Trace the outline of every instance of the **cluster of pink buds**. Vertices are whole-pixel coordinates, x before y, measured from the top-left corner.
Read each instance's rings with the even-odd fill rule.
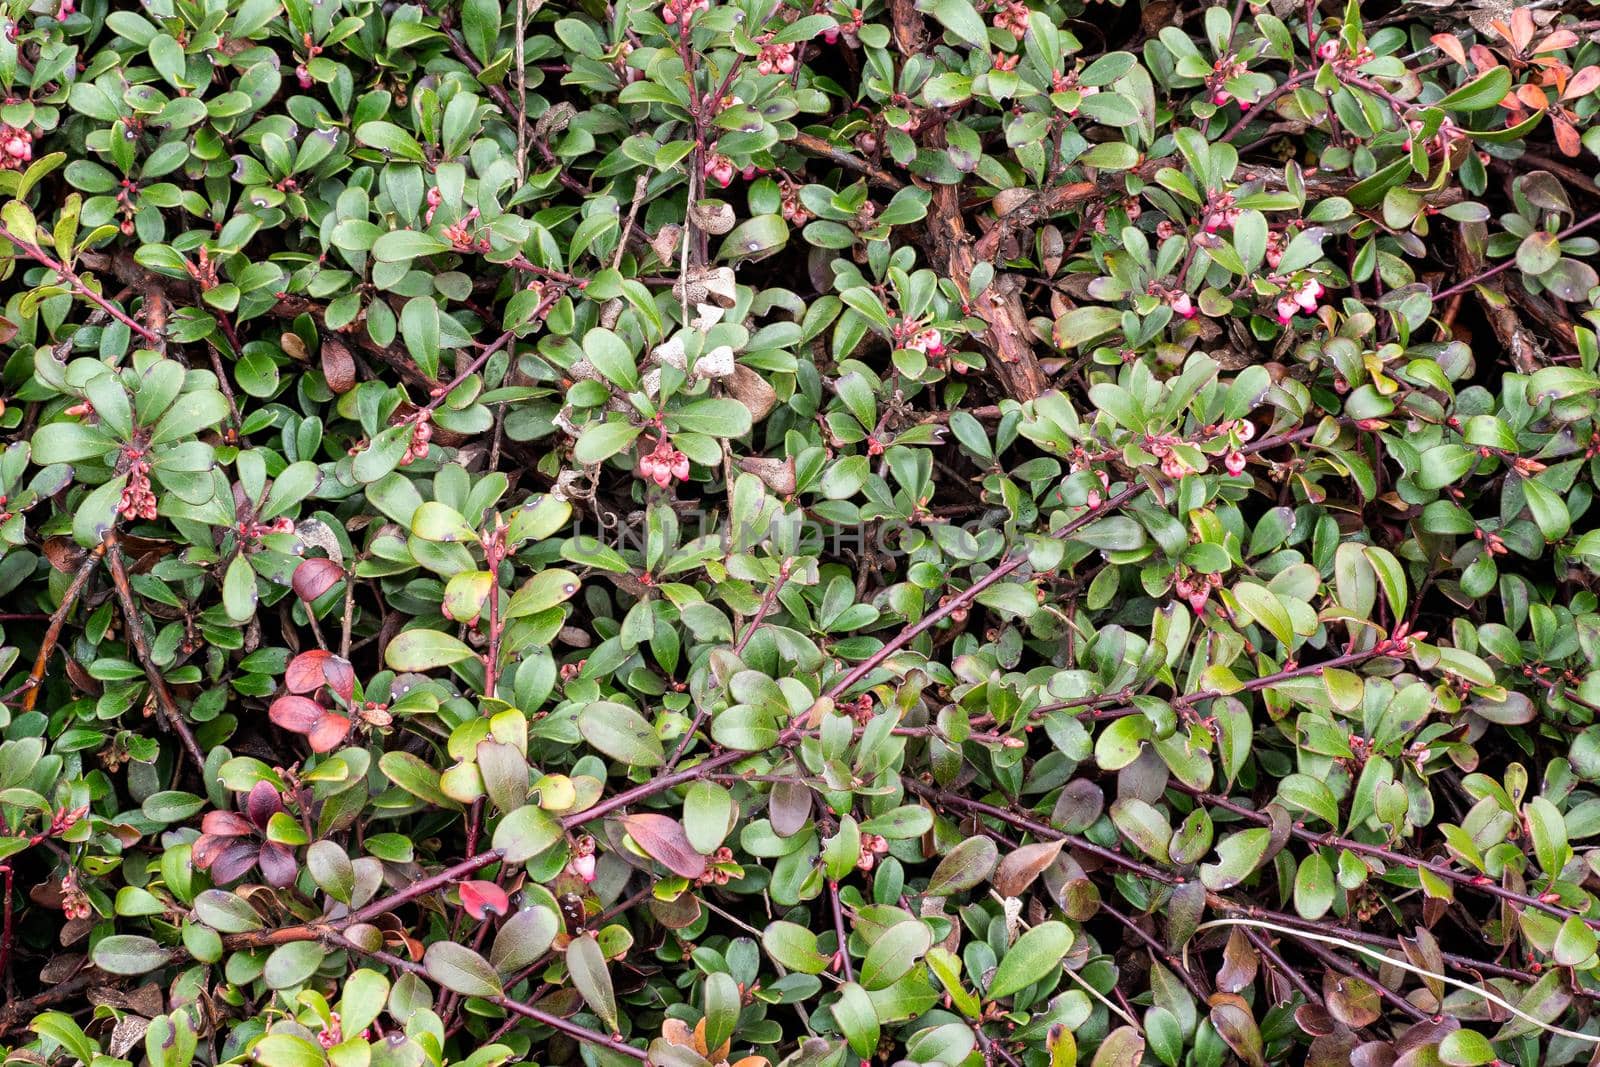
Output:
[[[1453,144],[1467,137],[1467,133],[1452,122],[1448,117],[1441,121],[1439,128],[1428,142],[1428,150],[1436,150],[1447,154]],[[1408,120],[1407,125],[1411,135],[1405,141],[1403,146],[1407,152],[1412,148],[1413,138],[1421,134],[1425,124],[1420,120]]]
[[[408,466],[417,460],[426,458],[430,449],[430,444],[433,433],[428,413],[424,410],[417,418],[412,437],[399,463],[402,466]]]
[[[309,90],[313,84],[313,79],[307,65],[309,61],[319,55],[323,50],[322,46],[316,43],[310,33],[303,33],[302,38],[302,45],[306,52],[307,60],[297,65],[296,74],[299,85],[303,89]]]
[[[857,866],[861,871],[870,871],[874,868],[878,857],[887,853],[889,848],[887,840],[881,836],[867,833],[861,833]]]
[[[93,913],[89,898],[78,884],[76,870],[69,870],[63,879],[61,889],[61,902],[66,917],[71,920],[88,920]]]
[[[28,130],[0,122],[0,170],[22,170],[32,159],[32,144],[33,136]]]
[[[574,874],[587,884],[594,882],[596,865],[595,852],[595,841],[591,836],[583,835],[575,840],[572,850],[572,858],[569,864]]]
[[[666,436],[662,435],[658,440],[654,450],[641,456],[637,465],[637,474],[642,479],[653,482],[663,489],[669,486],[674,480],[683,481],[689,477],[690,471],[688,456],[673,447]]]
[[[1067,73],[1055,72],[1052,76],[1052,93],[1060,93],[1075,91],[1079,94],[1080,100],[1099,93],[1099,87],[1082,85],[1079,81],[1079,72],[1075,70]],[[1067,111],[1068,116],[1075,116],[1078,112],[1078,108],[1074,107]]]
[[[258,540],[263,537],[272,534],[294,533],[296,528],[293,520],[285,516],[268,523],[264,523],[253,521],[241,521],[237,524],[238,532],[243,540]]]
[[[435,214],[442,201],[442,191],[436,186],[428,189],[425,198],[427,206],[424,217],[424,225],[431,225]]]
[[[1427,632],[1411,632],[1408,623],[1402,621],[1396,625],[1394,632],[1390,637],[1379,640],[1372,649],[1376,655],[1406,655],[1413,651],[1412,642],[1424,640],[1428,636]]]
[[[1256,432],[1256,426],[1248,420],[1243,418],[1206,426],[1204,432],[1213,437],[1225,434],[1234,434],[1240,442],[1247,443],[1254,439]]]
[[[1246,73],[1248,69],[1247,65],[1230,54],[1218,59],[1214,64],[1212,73],[1207,79],[1206,84],[1212,95],[1210,101],[1215,105],[1221,107],[1234,100],[1232,93],[1225,88],[1225,83]],[[1240,100],[1241,107],[1248,108],[1250,103]]]
[[[461,220],[446,227],[443,236],[453,244],[458,251],[469,252],[489,252],[491,245],[486,237],[474,237],[469,228],[470,224],[480,216],[480,210],[474,206]]]
[[[1345,66],[1358,67],[1373,60],[1376,56],[1369,47],[1363,46],[1353,52],[1348,51],[1337,37],[1330,37],[1319,44],[1316,51],[1319,58],[1337,66]]]
[[[665,0],[662,13],[663,20],[669,24],[682,23],[685,28],[694,14],[709,9],[709,0]]]
[[[731,848],[724,846],[715,850],[706,871],[696,881],[697,886],[726,885],[732,879],[727,867],[734,864],[734,856]]]
[[[703,167],[704,177],[724,188],[728,187],[732,182],[735,172],[735,168],[731,160],[714,151],[705,160]]]
[[[1025,0],[999,0],[994,18],[994,25],[996,29],[1009,32],[1017,40],[1022,40],[1028,33],[1030,10]]]
[[[791,224],[798,227],[808,222],[811,216],[800,200],[799,186],[785,178],[780,180],[781,214]]]
[[[142,454],[131,453],[127,472],[128,480],[117,508],[124,517],[131,520],[137,518],[153,520],[157,517],[157,504],[149,476],[149,464]]]
[[[946,350],[940,330],[928,328],[919,331],[906,340],[905,347],[911,350],[920,352],[930,357],[936,358],[943,355]]]
[[[1094,223],[1095,233],[1106,234],[1106,219],[1110,211],[1118,205],[1122,208],[1130,222],[1137,220],[1142,213],[1142,207],[1137,197],[1130,197],[1123,200],[1118,204],[1107,204],[1096,217]]]
[[[617,74],[619,79],[624,85],[629,84],[642,80],[645,76],[645,72],[629,64],[628,58],[636,47],[631,41],[623,41],[617,47],[614,58],[611,63],[612,68]]]
[[[1098,508],[1103,501],[1103,492],[1109,490],[1109,476],[1106,471],[1096,469],[1096,473],[1100,482],[1100,490],[1090,490],[1087,496],[1086,503],[1089,508]],[[1087,453],[1080,446],[1074,450],[1075,459],[1069,464],[1069,473],[1075,474],[1089,467],[1090,459]]]
[[[1269,268],[1276,270],[1289,243],[1287,234],[1276,230],[1269,230],[1266,239],[1265,260]]]
[[[796,46],[793,42],[780,44],[772,42],[772,35],[764,35],[760,42],[760,50],[757,62],[757,71],[763,75],[777,74],[788,75],[794,72],[796,65],[795,51]]]
[[[859,8],[850,9],[851,18],[847,21],[840,21],[838,25],[823,31],[822,36],[827,44],[836,44],[842,37],[848,47],[854,48],[859,45],[858,34],[863,22],[864,12]],[[821,13],[825,13],[819,4],[813,10]]]
[[[1320,298],[1325,292],[1324,286],[1315,278],[1309,277],[1298,285],[1286,288],[1284,295],[1278,299],[1276,307],[1277,319],[1280,324],[1288,325],[1298,312],[1310,314],[1316,310]]]
[[[88,814],[89,805],[85,804],[74,808],[61,808],[52,813],[51,823],[48,833],[43,836],[57,837],[69,830]],[[35,844],[44,837],[34,838]]]
[[[1221,193],[1214,196],[1209,200],[1203,222],[1203,228],[1207,234],[1214,234],[1223,229],[1231,229],[1239,216],[1240,212],[1235,206],[1235,199],[1230,193]]]
[[[341,1019],[339,1012],[331,1012],[327,1021],[317,1035],[319,1043],[324,1049],[331,1049],[343,1042]]]
[[[1185,319],[1192,319],[1198,312],[1190,295],[1185,290],[1169,288],[1153,282],[1148,291],[1151,295],[1158,296],[1170,306],[1175,314]]]
[[[1212,590],[1221,586],[1222,577],[1218,572],[1207,574],[1195,574],[1178,578],[1174,585],[1174,591],[1186,600],[1196,614],[1202,613]]]
[[[1175,450],[1175,446],[1183,442],[1181,438],[1169,434],[1147,435],[1144,442],[1146,449],[1160,461],[1162,473],[1169,478],[1178,479],[1189,473],[1191,469],[1185,461]]]

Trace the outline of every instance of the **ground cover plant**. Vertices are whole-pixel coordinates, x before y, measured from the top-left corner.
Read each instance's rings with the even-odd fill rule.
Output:
[[[8,1064],[676,1067],[1389,1065],[1593,1063],[1600,1046],[1600,672],[1597,270],[1600,26],[1585,6],[1008,0],[504,0],[8,0],[0,31],[0,1047]]]

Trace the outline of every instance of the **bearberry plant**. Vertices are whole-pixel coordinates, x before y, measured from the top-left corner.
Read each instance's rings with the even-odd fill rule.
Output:
[[[18,1067],[506,1067],[852,1067],[874,1063],[961,1067],[1569,1064],[1600,1056],[1600,532],[1588,524],[1600,477],[1600,25],[1590,5],[1050,0],[10,0],[0,16],[0,1051]]]

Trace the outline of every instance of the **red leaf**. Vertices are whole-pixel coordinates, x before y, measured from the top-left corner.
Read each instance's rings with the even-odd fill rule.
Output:
[[[252,825],[242,816],[231,811],[214,810],[206,813],[202,819],[202,833],[209,836],[226,837],[249,836],[253,831]]]
[[[460,882],[459,893],[463,908],[476,920],[483,920],[488,911],[501,916],[509,911],[509,900],[506,893],[493,882],[482,880]]]
[[[298,872],[298,866],[292,851],[284,846],[268,841],[260,846],[259,862],[264,879],[269,885],[280,888],[293,884]]]
[[[666,815],[644,813],[624,816],[619,819],[627,833],[645,853],[665,866],[674,873],[691,880],[701,877],[707,871],[707,859],[692,848],[681,824]]]
[[[344,716],[330,711],[324,713],[321,719],[308,733],[309,742],[314,752],[324,753],[332,750],[340,745],[349,732],[351,721]]]
[[[323,675],[330,689],[345,700],[350,701],[353,697],[355,682],[355,676],[352,665],[340,656],[331,656],[323,663]]]
[[[245,815],[257,828],[264,829],[272,815],[283,810],[281,798],[277,789],[268,781],[262,780],[257,782],[248,795],[246,801]]]
[[[202,834],[195,842],[191,851],[191,861],[196,869],[204,871],[210,869],[218,858],[238,843],[237,837]]]
[[[1572,99],[1590,94],[1600,85],[1600,66],[1591,65],[1580,70],[1573,76],[1562,95],[1564,99]]]
[[[311,650],[295,656],[289,663],[285,675],[285,685],[289,692],[299,694],[312,692],[326,683],[325,668],[326,661],[333,658],[331,653],[323,650]]]
[[[253,841],[236,841],[211,863],[210,871],[213,882],[219,885],[230,883],[245,875],[257,861],[259,848],[258,844]]]
[[[299,654],[289,663],[285,673],[284,683],[289,692],[296,694],[310,693],[325,685],[347,701],[353,698],[355,676],[352,666],[347,660],[326,651],[318,649]]]
[[[308,603],[317,599],[345,577],[343,568],[332,560],[320,557],[306,558],[296,567],[291,584],[295,594]]]
[[[283,696],[274,701],[269,710],[269,716],[272,722],[286,730],[300,734],[308,734],[316,727],[326,713],[326,709],[304,696]]]
[[[1441,33],[1433,36],[1430,41],[1456,63],[1464,67],[1467,65],[1467,57],[1461,41],[1453,35]]]

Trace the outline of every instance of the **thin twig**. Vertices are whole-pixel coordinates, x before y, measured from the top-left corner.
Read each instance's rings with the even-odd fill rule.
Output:
[[[159,345],[161,338],[88,286],[75,271],[53,258],[40,247],[23,239],[4,226],[0,226],[0,237],[9,242],[25,255],[59,276],[73,291],[97,305],[151,345]]]
[[[78,600],[105,550],[103,545],[99,545],[86,553],[64,595],[60,604],[52,615],[32,669],[24,686],[26,690],[22,706],[23,711],[31,711],[36,705],[51,655],[58,643],[67,617]]]
[[[153,661],[139,609],[134,597],[117,534],[113,531],[107,535],[104,545],[114,587],[122,607],[127,637],[146,674],[157,708],[171,729],[176,733],[198,772],[204,779],[205,757],[166,684],[165,679]]]

